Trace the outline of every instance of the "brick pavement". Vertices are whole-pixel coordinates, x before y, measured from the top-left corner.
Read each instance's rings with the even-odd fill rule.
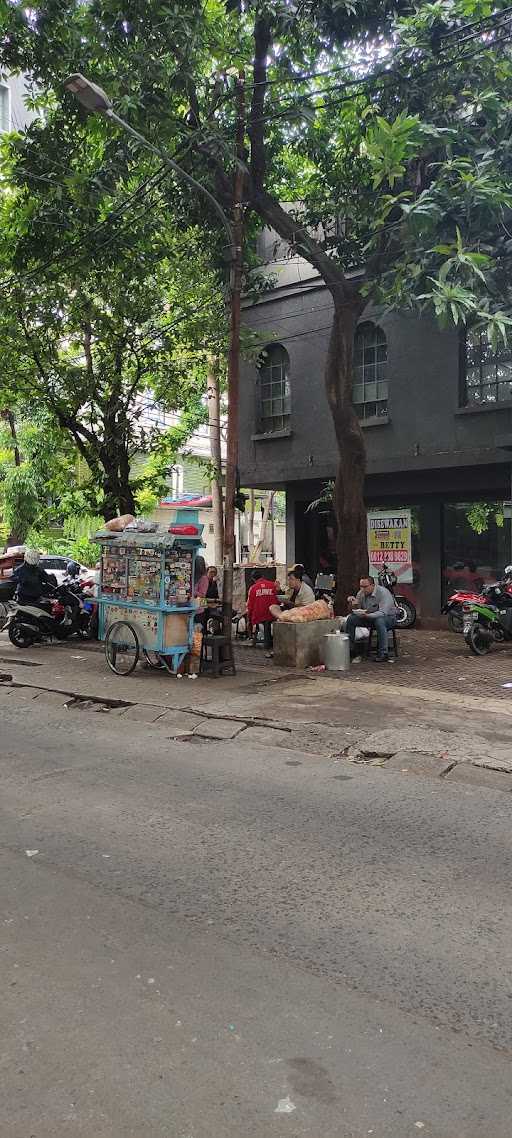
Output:
[[[512,689],[507,689],[502,686],[508,682],[512,683],[512,644],[495,646],[488,656],[479,658],[472,655],[462,636],[445,631],[415,629],[399,633],[400,657],[394,664],[386,667],[364,660],[359,665],[353,665],[344,681],[357,683],[360,679],[377,681],[383,685],[398,685],[436,689],[475,696],[496,698],[512,702]],[[240,644],[237,650],[238,659],[245,666],[267,666],[270,672],[278,673],[271,661],[266,661],[262,650]]]

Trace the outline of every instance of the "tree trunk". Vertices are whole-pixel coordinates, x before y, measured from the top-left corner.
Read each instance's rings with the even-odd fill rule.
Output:
[[[334,424],[338,447],[338,466],[336,479],[334,509],[337,527],[337,576],[336,613],[347,612],[347,596],[354,593],[360,577],[368,572],[367,530],[364,488],[366,469],[365,445],[362,430],[352,404],[353,348],[357,322],[364,305],[359,296],[353,296],[349,304],[334,294],[335,309],[325,373],[326,392]]]
[[[220,421],[220,389],[218,373],[215,363],[213,363],[208,378],[208,385],[207,389],[208,401],[210,452],[213,471],[213,476],[211,480],[212,508],[212,513],[214,532],[215,565],[220,569],[223,563],[224,522],[223,507],[221,442]]]
[[[102,456],[101,462],[105,475],[103,482],[104,500],[102,508],[102,513],[106,521],[120,514],[129,513],[136,515],[136,504],[128,477],[125,456],[113,456],[111,451],[108,456]]]
[[[9,408],[2,413],[2,417],[7,421],[13,442],[13,453],[15,466],[18,467],[21,465],[21,459],[17,435],[15,418],[13,413]],[[23,544],[24,536],[12,529],[7,538],[6,543],[4,548],[6,549],[12,546]]]
[[[15,466],[18,467],[21,465],[21,459],[16,428],[15,418],[13,413],[9,408],[3,413],[9,425],[10,432],[13,442],[13,450]]]

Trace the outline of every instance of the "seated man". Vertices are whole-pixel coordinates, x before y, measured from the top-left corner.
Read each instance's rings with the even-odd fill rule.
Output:
[[[256,643],[258,626],[262,623],[264,631],[264,644],[268,658],[272,653],[273,644],[272,631],[272,623],[275,618],[272,613],[276,601],[280,583],[264,578],[262,571],[255,570],[252,575],[252,583],[248,593],[247,604],[247,611],[253,634],[253,644]]]
[[[283,605],[272,605],[270,611],[273,617],[278,618],[283,608],[287,609],[303,607],[308,605],[315,601],[315,595],[313,590],[310,586],[306,584],[302,577],[301,568],[296,565],[288,573],[288,591],[286,599]]]
[[[385,662],[389,660],[388,645],[388,631],[394,628],[396,624],[396,609],[394,599],[389,590],[379,585],[370,577],[362,577],[360,581],[360,589],[356,597],[350,596],[346,599],[353,609],[347,618],[345,628],[349,636],[351,649],[355,647],[355,634],[357,626],[370,627],[374,625],[377,631],[378,645],[378,653],[376,658],[378,662]]]

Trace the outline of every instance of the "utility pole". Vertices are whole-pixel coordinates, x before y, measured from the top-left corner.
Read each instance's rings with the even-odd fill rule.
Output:
[[[224,529],[222,479],[222,466],[220,416],[220,387],[218,371],[218,361],[212,359],[207,384],[210,451],[213,474],[211,481],[212,507],[215,547],[215,564],[219,569],[223,563]]]
[[[233,569],[235,557],[235,496],[237,489],[239,409],[241,299],[243,260],[243,201],[244,179],[245,103],[245,72],[240,71],[237,81],[234,189],[233,198],[233,256],[231,272],[231,319],[228,364],[228,404],[224,536],[223,580],[223,615],[224,635],[231,639],[232,627]]]

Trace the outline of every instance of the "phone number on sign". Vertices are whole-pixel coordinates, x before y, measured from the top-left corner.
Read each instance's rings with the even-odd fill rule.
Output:
[[[377,564],[410,563],[410,558],[407,550],[391,550],[387,551],[375,551],[370,553],[370,563]]]

